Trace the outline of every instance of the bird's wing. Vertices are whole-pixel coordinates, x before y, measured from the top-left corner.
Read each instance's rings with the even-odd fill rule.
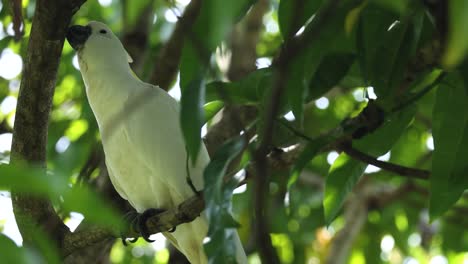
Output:
[[[128,115],[126,128],[128,135],[134,145],[139,148],[137,152],[141,159],[155,174],[150,176],[154,181],[163,182],[168,186],[171,196],[173,205],[177,205],[194,195],[186,181],[187,172],[186,163],[187,155],[179,121],[179,106],[177,101],[161,89],[141,82],[141,85],[135,93],[129,97],[128,103],[131,104],[135,103],[137,97],[141,98],[141,93],[145,94],[144,98],[138,104],[138,109]],[[195,169],[190,169],[191,178],[196,188],[203,189],[203,178],[202,174],[203,168],[196,167]],[[200,164],[201,167],[207,164]]]
[[[112,184],[117,192],[123,199],[128,200],[128,198],[126,194],[120,185],[120,184],[117,178],[115,177],[113,172],[112,171],[112,166],[109,166],[109,163],[107,159],[106,158],[106,162],[108,174]]]

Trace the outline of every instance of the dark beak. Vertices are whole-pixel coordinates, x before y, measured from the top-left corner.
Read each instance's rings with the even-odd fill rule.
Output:
[[[91,34],[92,31],[90,26],[85,26],[75,25],[70,27],[69,28],[66,37],[68,41],[74,50],[78,50],[82,48],[84,45],[86,41]]]

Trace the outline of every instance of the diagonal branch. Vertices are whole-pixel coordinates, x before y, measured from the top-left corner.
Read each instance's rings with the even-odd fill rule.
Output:
[[[201,0],[192,0],[185,10],[184,14],[179,19],[171,36],[160,52],[156,61],[156,64],[151,76],[149,82],[160,87],[165,90],[169,90],[169,86],[176,76],[178,71],[183,46],[186,35],[190,32],[191,28],[197,17],[201,7]]]
[[[345,146],[342,144],[339,148],[351,157],[357,160],[362,161],[371,165],[373,165],[387,171],[389,171],[409,178],[422,179],[426,180],[429,179],[430,171],[412,168],[388,162],[378,160],[376,158],[349,146]]]

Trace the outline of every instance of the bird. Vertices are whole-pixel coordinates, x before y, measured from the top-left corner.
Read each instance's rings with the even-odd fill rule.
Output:
[[[79,66],[86,90],[86,95],[97,122],[105,155],[105,160],[111,182],[120,196],[128,201],[139,215],[156,210],[174,208],[194,195],[195,191],[202,190],[204,186],[203,171],[210,159],[205,146],[202,142],[196,163],[189,160],[179,120],[180,107],[178,102],[165,91],[154,85],[141,81],[130,68],[132,59],[117,36],[102,22],[92,21],[85,25],[74,25],[68,28],[66,38],[77,54]],[[203,213],[192,222],[179,225],[171,232],[162,233],[193,264],[207,264],[207,257],[204,251],[203,242],[207,234],[209,222]],[[236,240],[236,262],[242,264],[248,261],[239,238],[237,234]],[[187,175],[191,179],[193,186],[187,183]]]

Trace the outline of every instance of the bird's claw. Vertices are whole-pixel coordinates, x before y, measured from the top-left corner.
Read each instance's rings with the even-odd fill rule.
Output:
[[[139,232],[144,240],[148,242],[153,242],[155,241],[148,238],[152,235],[151,234],[147,227],[146,222],[148,219],[156,215],[165,211],[164,209],[160,209],[150,208],[143,212],[142,214],[138,215],[137,228],[138,232]]]
[[[123,216],[124,220],[128,225],[126,230],[121,232],[122,243],[126,246],[128,245],[127,242],[135,243],[138,239],[138,237],[134,238],[127,238],[125,235],[131,227],[135,232],[140,234],[143,239],[150,243],[155,241],[149,238],[152,235],[148,228],[146,223],[148,219],[167,210],[164,209],[158,209],[152,208],[148,209],[141,214],[134,211],[129,212]],[[176,226],[167,231],[169,232],[173,232],[176,230]]]
[[[124,246],[128,246],[127,241],[131,243],[135,243],[138,239],[138,237],[132,238],[127,238],[126,235],[131,228],[133,228],[133,230],[136,230],[136,226],[138,218],[138,213],[134,211],[129,211],[124,215],[123,219],[124,221],[127,225],[125,230],[121,230],[120,233],[120,237]]]

